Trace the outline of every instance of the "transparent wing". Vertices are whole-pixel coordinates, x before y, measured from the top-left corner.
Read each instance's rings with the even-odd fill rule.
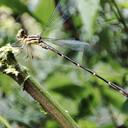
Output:
[[[54,23],[62,22],[63,23],[70,18],[70,16],[76,11],[69,11],[70,6],[71,7],[75,7],[72,5],[74,4],[69,1],[65,4],[63,0],[60,0],[56,7],[53,11],[53,12],[49,18],[48,22],[45,27],[44,30],[44,32],[42,33],[44,33],[50,30],[54,25]],[[58,27],[57,25],[56,27]],[[55,27],[54,28],[55,30]]]
[[[54,11],[52,17],[54,17],[49,20],[51,21],[50,24],[51,24],[58,21],[59,19],[60,21],[60,17],[58,17],[54,20],[53,20],[59,13],[63,19],[63,23],[64,22],[71,16],[71,13],[69,13],[69,9],[70,5],[68,2],[66,5],[62,4],[61,0],[57,5]]]
[[[44,40],[48,42],[50,42],[54,44],[62,47],[71,49],[77,51],[83,51],[89,48],[90,46],[88,43],[77,40],[68,39],[70,40],[64,39],[52,39],[46,38],[48,39],[45,38]]]
[[[15,41],[17,42],[11,43],[12,48],[13,47],[20,48],[22,47],[22,45],[19,41]]]

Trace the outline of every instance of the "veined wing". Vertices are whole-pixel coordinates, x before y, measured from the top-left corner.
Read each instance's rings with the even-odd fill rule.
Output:
[[[70,6],[71,7],[74,7],[73,3],[69,0],[70,1],[67,1],[66,5],[63,0],[60,0],[56,7],[53,11],[53,12],[49,18],[48,22],[45,27],[44,30],[44,32],[42,33],[44,33],[50,30],[50,27],[51,29],[54,25],[54,23],[62,22],[63,23],[69,19],[70,17],[75,11],[69,11]],[[58,27],[57,25],[56,27]],[[54,28],[55,30],[55,27]]]
[[[83,42],[78,40],[68,39],[59,39],[47,38],[43,38],[45,41],[50,42],[54,44],[62,47],[71,49],[77,51],[84,51],[84,50],[89,48],[90,47],[89,43]]]

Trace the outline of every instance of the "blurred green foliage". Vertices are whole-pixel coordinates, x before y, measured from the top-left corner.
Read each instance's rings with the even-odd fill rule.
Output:
[[[128,29],[128,6],[127,0],[75,0],[66,1],[66,5],[62,0],[65,11],[67,8],[72,14],[72,16],[67,18],[73,25],[70,27],[65,27],[69,25],[67,20],[63,26],[63,19],[55,9],[57,0],[15,0],[0,0],[0,45],[1,47],[9,43],[16,43],[16,33],[21,27],[28,31],[31,34],[40,34],[48,37],[61,38],[77,38],[74,36],[70,37],[75,30],[78,35],[76,35],[78,39],[89,42],[92,48],[85,50],[84,54],[75,52],[68,49],[67,50],[57,47],[67,55],[77,61],[81,62],[85,66],[90,68],[98,73],[105,78],[115,83],[128,90],[128,35],[127,37]],[[98,79],[93,77],[87,73],[70,64],[56,55],[36,47],[33,49],[34,59],[32,60],[27,60],[24,52],[16,56],[19,63],[27,67],[31,75],[42,84],[61,105],[75,120],[79,124],[80,128],[112,128],[121,126],[128,127],[128,101],[120,94],[107,87],[105,83]],[[48,116],[46,112],[42,111],[39,104],[34,101],[31,97],[19,88],[15,82],[7,76],[0,74],[0,117],[1,117],[9,122],[9,126],[13,127],[34,128],[36,127],[41,128],[55,128],[59,127],[57,123]],[[5,122],[0,121],[0,128],[6,126]],[[120,15],[114,3],[115,1],[123,18]],[[123,23],[124,21],[127,26],[126,27]],[[72,2],[69,5],[68,2]]]

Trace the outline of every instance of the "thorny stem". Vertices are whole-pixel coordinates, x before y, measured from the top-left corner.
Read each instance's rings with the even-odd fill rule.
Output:
[[[42,86],[33,80],[28,74],[26,70],[22,69],[20,65],[17,62],[15,58],[13,53],[15,53],[15,49],[10,46],[7,46],[0,48],[0,72],[4,73],[4,74],[8,75],[16,81],[19,85],[23,87],[23,91],[24,90],[34,98],[42,107],[45,111],[59,123],[62,128],[79,128],[75,122],[66,111],[63,110],[54,99],[52,99],[48,92],[43,88],[42,87],[44,86]]]

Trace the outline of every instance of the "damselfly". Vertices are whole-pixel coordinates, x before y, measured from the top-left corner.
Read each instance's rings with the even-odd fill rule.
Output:
[[[26,46],[30,46],[34,44],[34,45],[38,45],[42,47],[44,49],[51,51],[64,58],[73,64],[82,69],[88,72],[94,76],[100,79],[105,82],[108,86],[114,90],[118,91],[120,93],[126,97],[128,97],[128,91],[127,93],[124,89],[113,83],[108,80],[107,80],[99,75],[95,72],[83,66],[76,62],[72,59],[60,52],[56,49],[45,42],[46,38],[43,38],[39,35],[28,35],[22,28],[17,34],[17,41],[20,41],[22,43],[22,47],[24,47],[26,44]],[[69,44],[69,42],[76,44],[75,43],[79,46],[81,45],[83,46],[81,48],[86,47],[89,45],[87,44],[86,43],[75,40],[53,40],[54,43],[55,41],[58,42],[58,41]],[[52,39],[48,39],[51,40],[52,42]],[[77,47],[79,48],[81,47]]]

